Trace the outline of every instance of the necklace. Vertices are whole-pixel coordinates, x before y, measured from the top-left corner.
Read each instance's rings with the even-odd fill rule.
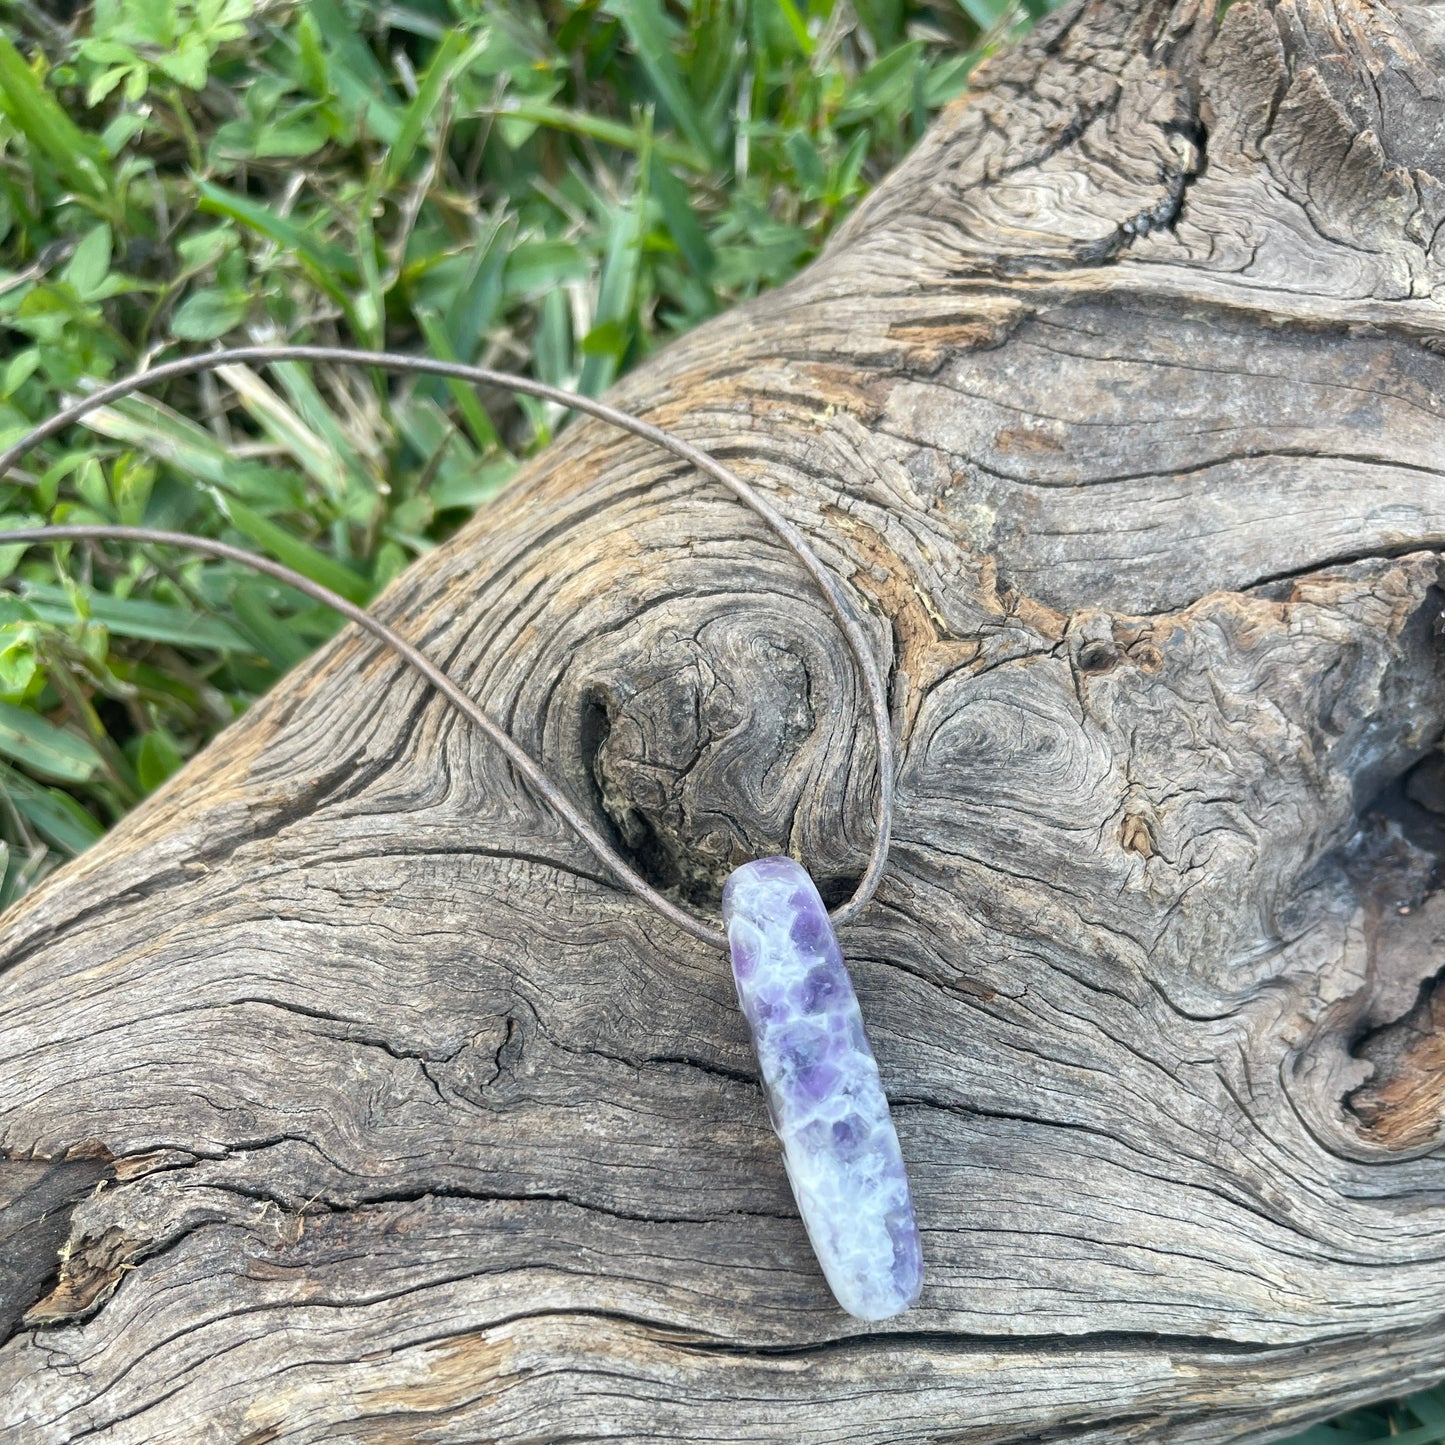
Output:
[[[331,607],[398,654],[488,737],[623,886],[668,920],[704,943],[729,951],[735,984],[761,1070],[770,1120],[782,1144],[784,1164],[810,1241],[832,1291],[844,1310],[865,1321],[889,1318],[916,1303],[922,1284],[921,1244],[901,1150],[835,930],[858,916],[871,900],[886,866],[891,834],[894,762],[886,692],[865,635],[845,593],[802,535],[767,499],[713,457],[674,434],[603,402],[540,382],[485,368],[394,353],[314,346],[251,346],[176,359],[103,386],[45,421],[0,454],[0,480],[26,452],[93,410],[159,382],[241,362],[322,361],[407,373],[437,375],[509,389],[592,415],[663,448],[722,483],[772,529],[812,576],[836,618],[863,677],[878,746],[877,827],[867,867],[852,897],[830,915],[807,871],[791,857],[774,856],[743,864],[730,874],[722,894],[723,929],[713,927],[656,889],[629,864],[540,766],[414,645],[354,603],[269,558],[208,538],[141,527],[94,525],[34,527],[0,532],[5,543],[111,540],[172,545],[241,563]]]

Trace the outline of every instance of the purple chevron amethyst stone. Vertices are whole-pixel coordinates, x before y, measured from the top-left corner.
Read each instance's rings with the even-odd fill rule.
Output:
[[[823,902],[807,872],[791,858],[778,856],[742,865],[728,879],[721,899],[736,986],[761,1067],[773,1125],[782,1143],[785,1165],[805,1227],[829,1285],[843,1309],[863,1320],[882,1320],[904,1311],[918,1300],[922,1282],[921,1244],[901,1151],[851,982]]]

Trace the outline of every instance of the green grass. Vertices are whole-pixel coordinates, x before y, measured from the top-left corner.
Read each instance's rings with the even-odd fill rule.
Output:
[[[1445,1440],[1445,1387],[1438,1387],[1395,1404],[1354,1411],[1292,1437],[1282,1445],[1441,1445]]]
[[[594,394],[674,334],[796,272],[871,184],[904,153],[986,50],[1029,19],[1008,0],[686,0],[559,0],[503,6],[483,1],[96,0],[93,6],[1,2],[0,132],[0,442],[12,440],[87,384],[199,346],[272,340],[387,346],[500,367]],[[39,451],[0,487],[0,524],[106,521],[176,528],[249,544],[362,602],[486,501],[562,421],[552,405],[477,396],[462,385],[281,365],[183,382],[101,411]],[[0,754],[0,908],[93,840],[338,626],[326,610],[228,563],[79,543],[50,553],[0,546]]]
[[[12,440],[92,381],[215,342],[298,341],[421,349],[596,393],[674,334],[792,275],[966,81],[979,56],[1030,21],[1018,0],[554,0],[401,0],[385,5],[347,0],[98,0],[79,14],[67,0],[1,2],[0,128],[0,445]],[[252,545],[363,602],[486,501],[562,421],[556,408],[439,383],[280,365],[184,382],[100,412],[36,452],[0,488],[0,524],[114,521],[187,530]],[[0,908],[84,848],[337,627],[336,620],[295,593],[224,562],[77,543],[51,552],[0,546]],[[1298,1445],[1445,1442],[1445,1394],[1436,1392],[1308,1431]]]

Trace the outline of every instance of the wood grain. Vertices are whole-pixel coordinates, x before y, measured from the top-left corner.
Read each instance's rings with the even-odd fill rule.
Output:
[[[864,1328],[833,1306],[794,1211],[723,958],[636,907],[467,726],[370,642],[342,633],[108,838],[5,918],[0,999],[0,1247],[22,1235],[25,1191],[80,1158],[94,1175],[64,1175],[1,1290],[0,1429],[17,1442],[479,1441],[1253,1441],[1445,1373],[1445,1177],[1438,809],[1429,787],[1445,722],[1440,555],[1444,542],[1445,26],[1429,7],[1317,1],[1093,4],[1064,9],[986,71],[798,281],[683,338],[615,389],[618,402],[714,451],[773,495],[865,607],[900,734],[898,838],[879,900],[844,939],[913,1176],[929,1271],[922,1305],[890,1326]],[[866,857],[875,760],[855,675],[823,603],[755,518],[646,446],[584,423],[563,436],[495,507],[396,582],[379,610],[444,664],[662,882],[705,909],[738,861],[788,849],[841,897]]]

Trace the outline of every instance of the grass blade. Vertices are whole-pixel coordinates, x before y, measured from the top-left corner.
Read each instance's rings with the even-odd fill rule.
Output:
[[[716,165],[716,152],[699,112],[681,77],[669,33],[670,24],[657,0],[609,0],[604,8],[621,22],[642,66],[667,113],[710,168]]]
[[[28,771],[48,780],[72,784],[90,781],[104,770],[103,761],[90,743],[34,712],[5,702],[0,702],[0,753],[18,763]]]
[[[235,499],[218,493],[221,506],[233,525],[267,554],[297,572],[358,604],[366,604],[372,588],[366,579],[343,564],[310,546]]]
[[[258,422],[267,435],[285,451],[334,503],[344,506],[357,486],[369,494],[374,490],[358,458],[327,413],[330,435],[323,440],[253,370],[241,364],[217,368],[216,374],[230,385],[247,412]],[[308,401],[315,398],[318,412],[328,412],[312,388]],[[290,378],[295,382],[297,370],[293,367]]]
[[[67,793],[39,784],[4,763],[0,763],[0,791],[24,821],[49,843],[69,856],[78,855],[103,834],[104,828]]]
[[[489,415],[472,386],[460,380],[448,378],[445,383],[477,446],[484,452],[501,446],[501,442]],[[418,311],[416,315],[430,351],[441,360],[453,361],[457,359],[446,330],[438,316],[431,311]]]
[[[470,58],[485,48],[485,40],[475,43],[463,54],[464,34],[457,29],[447,32],[434,53],[415,95],[402,114],[395,139],[390,144],[381,173],[380,186],[382,192],[390,192],[401,182],[428,122],[437,115],[440,95],[457,71],[464,69]]]
[[[107,202],[111,199],[104,168],[107,158],[100,142],[80,130],[35,76],[8,38],[0,33],[0,104],[27,139],[47,156],[66,185],[94,199]]]
[[[246,650],[248,643],[236,630],[222,620],[190,611],[182,607],[144,598],[123,598],[92,590],[88,600],[89,617],[115,635],[188,649],[202,649],[226,652]],[[69,628],[80,621],[69,592],[61,585],[29,582],[21,584],[20,595],[39,621]]]
[[[377,60],[335,0],[310,0],[306,8],[334,62],[329,68],[329,76],[346,109],[364,116],[369,132],[385,145],[394,145],[400,130],[401,119],[395,91]]]
[[[314,283],[349,313],[352,305],[348,288],[358,285],[361,278],[353,257],[340,246],[315,236],[289,219],[277,215],[265,207],[207,181],[198,181],[197,188],[199,209],[208,214],[227,217],[296,256],[302,261]]]

